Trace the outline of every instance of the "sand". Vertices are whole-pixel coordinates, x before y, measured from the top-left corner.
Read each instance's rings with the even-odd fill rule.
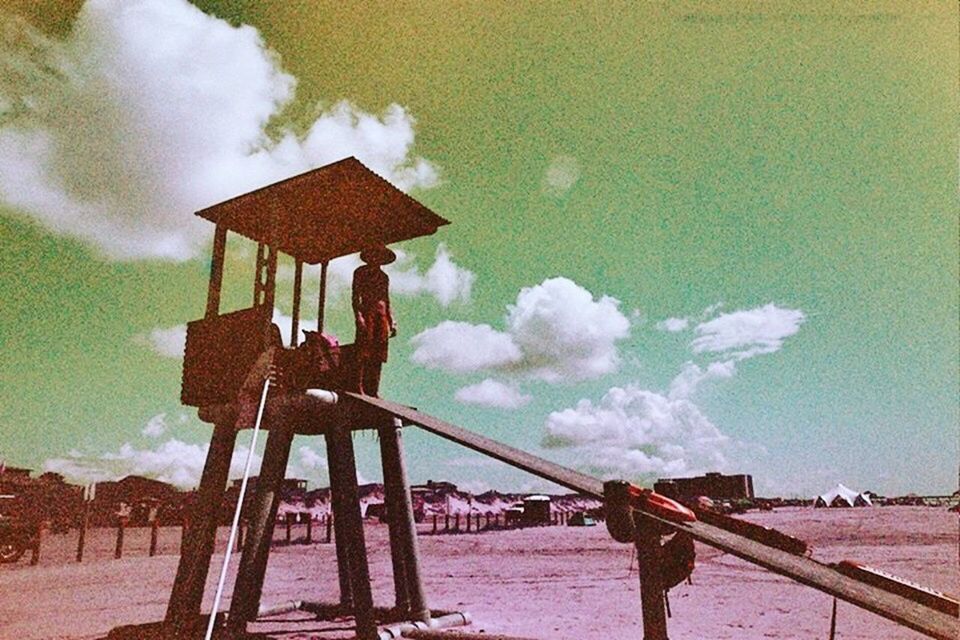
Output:
[[[470,611],[475,622],[464,630],[541,638],[581,638],[587,640],[642,637],[637,574],[630,546],[614,542],[603,527],[552,527],[458,535],[430,535],[426,523],[419,541],[427,596],[433,608]],[[113,559],[115,532],[105,529],[89,531],[86,556],[82,565],[73,561],[77,532],[47,536],[39,566],[30,567],[27,562],[0,566],[0,639],[101,638],[114,626],[162,620],[178,558],[179,529],[161,529],[159,556],[147,557],[149,529],[128,529],[123,559]],[[948,593],[960,594],[957,515],[942,509],[918,507],[882,507],[844,510],[789,509],[747,515],[750,520],[780,529],[811,542],[814,558],[826,561],[855,559]],[[683,584],[671,591],[670,639],[762,639],[827,638],[832,598],[717,551],[698,545],[698,565],[691,585]],[[264,603],[293,599],[336,601],[337,589],[333,544],[275,546],[264,588]],[[837,639],[906,639],[924,636],[842,602],[838,606]],[[304,614],[291,614],[286,621],[259,622],[251,628],[285,640],[348,637],[348,622],[315,622]],[[376,603],[391,605],[392,585],[385,525],[368,523],[366,531]],[[222,557],[222,541],[211,572],[204,608],[210,608]],[[277,540],[284,536],[283,527],[277,527]]]

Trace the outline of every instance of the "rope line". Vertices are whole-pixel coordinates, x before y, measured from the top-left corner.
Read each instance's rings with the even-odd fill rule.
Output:
[[[269,376],[264,383],[257,415],[245,465],[237,503],[234,514],[224,559],[220,574],[215,597],[206,631],[205,640],[211,640],[219,608],[230,558],[235,542],[254,454],[257,438],[261,423],[270,382]]]

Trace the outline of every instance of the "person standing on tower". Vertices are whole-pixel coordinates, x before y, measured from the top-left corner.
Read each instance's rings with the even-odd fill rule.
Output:
[[[382,364],[387,361],[388,339],[396,335],[396,324],[391,313],[389,298],[389,277],[379,268],[396,260],[395,252],[382,245],[363,250],[359,256],[365,264],[356,269],[353,276],[352,301],[356,326],[356,387],[358,392],[377,397]]]

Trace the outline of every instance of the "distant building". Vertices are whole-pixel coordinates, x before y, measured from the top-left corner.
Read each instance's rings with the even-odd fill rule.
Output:
[[[533,495],[523,498],[523,513],[522,520],[524,525],[537,525],[550,524],[551,497],[543,495]]]
[[[704,496],[714,499],[752,499],[754,495],[752,476],[748,474],[724,475],[717,472],[709,472],[706,475],[686,478],[659,479],[653,487],[656,492],[668,497],[677,498]]]
[[[428,480],[425,484],[410,486],[411,493],[418,493],[422,494],[427,493],[431,493],[444,494],[457,492],[458,488],[455,484],[449,482]]]

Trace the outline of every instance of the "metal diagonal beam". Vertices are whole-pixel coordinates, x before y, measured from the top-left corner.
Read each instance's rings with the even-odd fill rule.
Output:
[[[700,521],[677,523],[659,518],[647,512],[639,511],[642,515],[675,530],[685,531],[697,540],[808,586],[812,587],[931,637],[941,640],[956,640],[960,631],[960,619],[845,575],[829,566],[809,558],[792,554],[743,536]],[[430,432],[577,492],[604,499],[603,483],[597,479],[464,429],[400,404],[383,399],[347,393],[350,398],[416,425]]]

